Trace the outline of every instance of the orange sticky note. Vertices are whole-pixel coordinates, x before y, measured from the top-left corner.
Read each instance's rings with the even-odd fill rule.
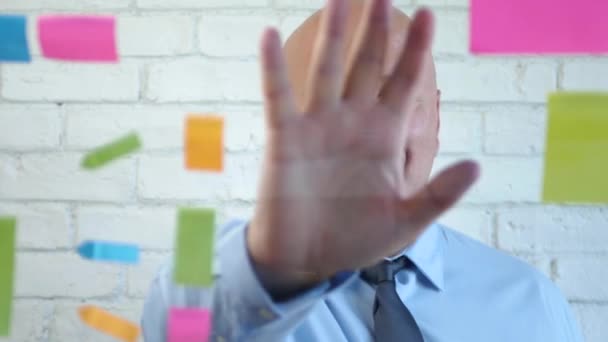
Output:
[[[93,328],[110,336],[112,336],[120,340],[130,342],[136,342],[140,334],[140,330],[138,326],[130,322],[94,306],[82,306],[79,310],[80,318],[88,325]]]
[[[185,136],[185,160],[186,168],[196,170],[219,171],[223,171],[223,135],[224,123],[222,117],[214,116],[191,116],[186,119]]]

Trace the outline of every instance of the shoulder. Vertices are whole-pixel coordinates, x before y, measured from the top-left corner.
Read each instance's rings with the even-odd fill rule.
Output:
[[[523,277],[541,283],[549,284],[551,281],[546,276],[530,265],[516,257],[498,249],[494,248],[443,225],[439,225],[444,243],[444,250],[446,261],[458,264],[465,264],[482,271],[492,271],[492,273],[501,274],[508,277],[519,278]]]
[[[486,245],[463,234],[441,225],[445,248],[444,255],[446,266],[446,271],[452,274],[451,281],[455,283],[457,287],[465,287],[471,290],[488,302],[500,303],[510,312],[518,312],[522,318],[522,324],[526,325],[530,322],[542,323],[548,329],[544,334],[554,334],[554,341],[582,341],[578,324],[565,297],[557,286],[544,274],[527,263],[505,252]]]
[[[553,297],[560,292],[550,279],[536,268],[522,260],[501,250],[492,247],[445,226],[441,226],[441,230],[444,241],[444,256],[447,269],[463,270],[466,274],[475,275],[471,277],[482,286],[488,286],[492,284],[498,290],[504,290],[516,288],[521,291],[525,288],[527,292],[536,294],[538,299],[545,295]]]

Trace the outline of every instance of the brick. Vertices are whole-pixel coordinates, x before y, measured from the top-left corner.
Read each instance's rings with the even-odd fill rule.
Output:
[[[164,253],[143,253],[141,256],[141,260],[137,267],[129,268],[127,273],[128,295],[137,298],[146,298],[147,295],[153,280],[164,265],[171,261],[170,254]],[[171,243],[174,240],[170,239]]]
[[[82,155],[76,154],[50,153],[48,154],[30,154],[19,157],[0,156],[0,199],[34,199],[57,200],[108,201],[124,202],[131,198],[134,186],[134,168],[132,159],[119,160],[100,170],[92,172],[79,169]]]
[[[608,240],[608,233],[605,228],[608,217],[608,213],[600,207],[569,207],[547,206],[534,206],[530,207],[521,207],[498,209],[498,239],[500,247],[514,251],[531,251],[540,253],[585,252],[599,252],[608,251],[606,244]]]
[[[164,200],[174,199],[181,200],[253,200],[256,195],[258,176],[261,164],[261,155],[230,155],[226,156],[225,170],[222,174],[189,172],[184,169],[183,155],[177,156],[142,156],[139,162],[138,193],[140,197],[145,199]]]
[[[203,54],[210,56],[258,56],[261,36],[265,28],[270,26],[277,27],[279,21],[277,16],[272,16],[268,15],[264,16],[240,15],[206,15],[201,18],[198,30],[199,45]]]
[[[557,269],[555,281],[558,286],[563,290],[568,299],[572,300],[593,301],[608,301],[608,287],[605,286],[608,281],[608,273],[599,271],[605,269],[608,262],[608,258],[604,256],[575,256],[571,257],[562,257],[557,260]]]
[[[477,208],[455,207],[444,214],[438,221],[450,228],[460,232],[466,235],[491,246],[492,242],[491,236],[492,232],[492,215],[487,209]]]
[[[0,105],[0,145],[0,149],[6,150],[20,151],[42,149],[52,149],[58,147],[60,141],[61,127],[61,111],[60,107],[51,105]]]
[[[485,157],[481,158],[474,158],[481,166],[481,176],[478,181],[462,200],[464,203],[483,204],[499,203],[522,202],[539,202],[540,198],[542,177],[542,158],[504,157]],[[464,159],[444,156],[440,156],[436,161],[434,167],[434,174],[455,162]]]
[[[465,11],[435,11],[436,21],[436,31],[433,51],[435,55],[441,54],[462,55],[468,54],[469,44],[469,14]]]
[[[477,108],[460,107],[452,106],[443,106],[440,111],[440,130],[439,134],[440,144],[440,153],[472,153],[481,151],[482,133],[482,118]]]
[[[321,0],[275,0],[275,5],[279,8],[286,8],[309,9],[319,9],[324,7],[327,1]]]
[[[254,62],[232,61],[215,61],[198,58],[180,58],[151,64],[148,71],[148,86],[146,92],[146,98],[156,102],[187,102],[210,101],[261,101],[259,66]]]
[[[85,10],[90,11],[112,9],[127,9],[131,1],[129,0],[88,0],[84,1],[80,0],[32,0],[28,1],[14,0],[3,0],[0,4],[0,10],[33,10],[37,11],[48,10]]]
[[[0,216],[5,215],[9,215],[16,216],[18,221],[17,232],[17,244],[18,248],[37,248],[44,249],[67,248],[72,246],[72,239],[73,235],[70,226],[69,213],[67,207],[63,205],[53,204],[20,204],[2,203],[0,206]]]
[[[393,0],[392,2],[394,7],[398,7],[411,6],[415,3],[416,0]]]
[[[48,330],[54,310],[54,303],[49,300],[17,299],[13,301],[13,310],[11,332],[10,340],[6,340],[0,337],[0,341],[17,342],[45,341],[48,334]]]
[[[118,45],[121,56],[169,56],[186,54],[193,52],[194,40],[194,19],[192,16],[180,15],[175,15],[171,16],[167,15],[155,15],[151,16],[130,16],[118,17]]]
[[[93,239],[115,241],[122,241],[136,244],[143,249],[170,250],[173,246],[173,239],[175,223],[175,209],[171,207],[123,207],[101,206],[79,206],[76,211],[76,217],[77,239],[79,243],[85,240]]]
[[[577,60],[564,63],[563,72],[562,89],[569,91],[595,91],[608,88],[608,60],[604,59],[599,59],[595,60]]]
[[[543,106],[493,106],[484,112],[484,152],[492,154],[501,154],[534,155],[544,152],[547,119],[546,110]]]
[[[546,93],[556,89],[557,67],[549,63],[536,63],[532,62],[519,64],[512,60],[488,59],[483,60],[449,61],[438,60],[437,65],[438,82],[442,92],[443,101],[506,102],[526,102],[541,103],[546,101]]]
[[[542,177],[542,162],[541,158],[500,158],[486,157],[481,160],[481,164],[483,172],[476,190],[474,190],[471,197],[473,201],[490,203],[495,202],[538,202],[540,198],[540,193]]]
[[[231,106],[222,108],[223,115],[225,118],[225,147],[227,151],[231,152],[254,151],[258,151],[265,146],[265,127],[264,110],[260,107],[235,107]]]
[[[139,67],[135,64],[123,61],[119,64],[81,64],[59,63],[47,61],[36,61],[31,64],[8,64],[2,67],[2,97],[12,100],[27,101],[134,101],[138,99],[139,93]]]
[[[168,156],[140,156],[138,164],[138,178],[137,191],[139,198],[146,199],[162,200],[188,197],[188,199],[210,199],[223,198],[227,197],[225,181],[222,175],[214,173],[196,173],[186,171],[183,155],[172,154]]]
[[[556,63],[549,61],[542,62],[529,62],[518,64],[516,68],[517,72],[517,80],[516,84],[522,101],[527,102],[546,102],[547,94],[557,89],[557,73],[558,67]]]
[[[608,322],[608,304],[595,304],[577,303],[573,305],[573,309],[578,318],[586,342],[605,342],[606,338],[608,335],[608,327],[605,322]]]
[[[121,272],[121,267],[116,265],[96,263],[82,259],[76,253],[58,252],[53,253],[45,252],[21,252],[17,254],[15,295],[19,297],[29,296],[42,297],[53,297],[57,296],[64,297],[81,298],[103,296],[108,296],[118,289]]]
[[[61,300],[57,300],[57,306],[54,319],[50,328],[50,341],[83,341],[106,342],[114,342],[116,339],[90,328],[82,322],[78,314],[78,309],[83,305],[95,305],[113,314],[139,325],[143,303],[141,299],[134,299],[124,300],[108,302],[110,301],[89,300],[83,301]]]
[[[186,9],[215,8],[232,8],[237,7],[241,9],[246,8],[250,8],[265,7],[269,5],[269,0],[207,0],[203,1],[195,0],[175,0],[169,2],[165,0],[136,0],[137,7],[147,9],[168,9],[172,10],[185,8]]]

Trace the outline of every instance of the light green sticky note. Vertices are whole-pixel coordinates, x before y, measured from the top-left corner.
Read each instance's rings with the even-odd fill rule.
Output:
[[[548,106],[548,125],[544,177],[543,201],[547,202],[598,203],[608,203],[608,178],[607,174],[608,164],[608,93],[555,93],[550,95]]]
[[[94,150],[85,156],[82,162],[82,167],[86,169],[95,169],[101,167],[114,160],[124,156],[137,150],[141,147],[141,142],[137,134],[131,133],[115,141],[102,146]]]
[[[173,276],[176,284],[188,286],[209,287],[213,282],[213,267],[215,216],[214,210],[207,209],[184,208],[179,210],[178,217],[178,226],[176,239]]]
[[[8,336],[10,332],[12,305],[15,254],[16,228],[16,219],[13,217],[0,217],[0,336]]]

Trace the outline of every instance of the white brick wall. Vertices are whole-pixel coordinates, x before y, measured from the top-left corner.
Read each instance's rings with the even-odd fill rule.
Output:
[[[109,341],[81,325],[74,310],[83,303],[96,304],[137,321],[149,282],[172,248],[175,206],[185,204],[213,205],[222,220],[251,214],[264,139],[263,113],[259,88],[258,36],[266,25],[278,25],[285,36],[325,1],[321,0],[1,0],[1,13],[24,13],[34,20],[38,14],[58,12],[100,13],[117,15],[120,65],[64,64],[41,59],[35,38],[34,21],[30,21],[30,39],[35,61],[29,65],[0,65],[0,213],[19,216],[17,275],[13,341]],[[434,48],[443,96],[441,142],[443,146],[435,169],[466,156],[480,160],[484,173],[481,181],[459,207],[444,216],[441,221],[481,241],[523,258],[554,279],[571,301],[589,342],[605,342],[608,335],[608,293],[605,285],[608,281],[608,208],[596,206],[544,206],[540,201],[546,117],[544,105],[547,91],[558,89],[608,89],[608,58],[586,56],[562,58],[473,57],[468,55],[468,0],[394,0],[397,5],[408,12],[420,5],[431,5],[438,18],[437,40]],[[220,113],[226,117],[226,171],[221,175],[200,175],[183,170],[183,118],[190,113]],[[72,251],[79,242],[92,238],[138,242],[144,250],[141,264],[135,267],[94,264],[81,260]],[[84,172],[78,166],[86,150],[136,128],[145,142],[142,152],[94,173]]]
[[[0,105],[0,116],[2,119],[2,125],[0,125],[0,150],[7,151],[35,151],[45,150],[52,151],[59,147],[61,131],[61,110],[58,106],[52,105],[20,105]]]
[[[7,100],[39,102],[65,101],[81,102],[92,101],[130,102],[138,100],[140,85],[138,65],[126,61],[116,66],[105,64],[61,64],[48,61],[37,60],[31,64],[18,64],[4,65],[2,71],[2,98]]]
[[[118,46],[122,56],[170,56],[188,54],[193,53],[194,47],[194,41],[193,39],[196,17],[184,15],[161,15],[139,16],[126,15],[118,18]]]

